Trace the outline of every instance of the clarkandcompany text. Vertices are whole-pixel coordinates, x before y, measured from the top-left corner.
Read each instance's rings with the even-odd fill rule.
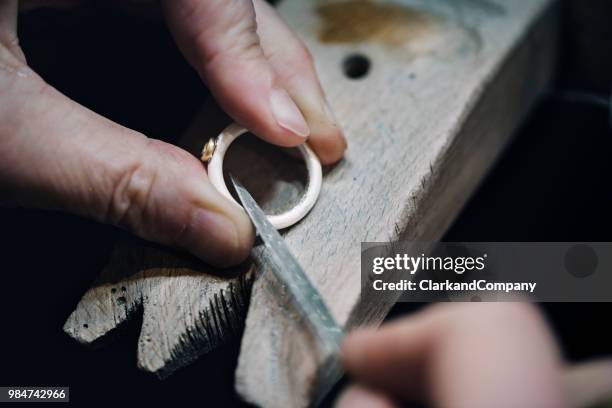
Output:
[[[533,293],[537,284],[536,282],[491,282],[483,279],[466,282],[453,282],[448,280],[440,282],[431,280],[423,280],[416,282],[405,279],[394,282],[385,282],[382,280],[375,280],[372,285],[374,290],[379,291],[413,291],[417,290],[426,291],[459,291],[464,292],[485,291],[504,292],[508,293],[513,292],[526,292]]]

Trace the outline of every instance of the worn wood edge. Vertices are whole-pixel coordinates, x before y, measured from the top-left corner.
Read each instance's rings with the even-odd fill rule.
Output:
[[[555,64],[558,58],[558,6],[551,4],[537,19],[499,65],[488,82],[497,84],[493,87],[483,88],[479,94],[474,95],[473,105],[469,114],[461,120],[456,130],[457,136],[443,151],[436,162],[431,164],[432,170],[428,178],[423,179],[418,193],[410,198],[412,203],[405,208],[407,224],[397,227],[394,239],[401,241],[439,241],[485,177],[486,171],[474,179],[467,176],[477,174],[478,167],[487,169],[492,167],[512,140],[513,136],[537,103],[550,91],[555,75]],[[370,323],[380,323],[395,302],[391,302],[381,315],[368,308],[373,305],[365,299],[365,303],[356,305],[355,310],[362,310],[364,314],[356,314],[346,323],[348,328]],[[499,105],[508,105],[510,100],[519,106],[524,102],[524,107],[511,110],[514,116],[505,116],[503,110]],[[471,166],[472,172],[459,171]],[[516,93],[509,96],[508,90]],[[477,139],[470,135],[480,135]],[[457,175],[464,177],[458,181]],[[549,44],[544,47],[540,43]],[[500,127],[505,129],[502,133]]]
[[[94,284],[84,295],[64,324],[64,331],[81,344],[96,345],[112,335],[141,310],[143,314],[143,323],[138,342],[137,360],[138,367],[163,378],[213,349],[229,337],[237,335],[241,332],[252,281],[252,266],[246,264],[237,276],[225,278],[207,273],[205,265],[189,257],[146,245],[119,244],[114,250],[110,261]],[[179,316],[168,314],[167,306],[172,306],[174,291],[182,295],[181,285],[190,285],[199,298],[178,300],[194,303],[193,310],[198,312]],[[164,298],[171,304],[164,304]]]
[[[401,240],[439,240],[483,178],[485,170],[491,167],[510,140],[511,136],[536,102],[547,90],[553,77],[557,38],[557,8],[550,3],[532,21],[529,28],[509,51],[481,88],[473,95],[471,104],[464,110],[465,114],[454,131],[457,136],[446,146],[433,164],[431,174],[423,180],[421,187],[406,206],[406,221],[404,225],[397,225],[391,236]],[[252,303],[248,313],[236,375],[236,390],[245,401],[261,406],[307,406],[317,394],[318,375],[322,362],[328,357],[317,350],[316,343],[307,332],[289,329],[277,320],[267,319],[274,326],[275,336],[288,337],[293,357],[291,361],[279,360],[278,355],[265,357],[271,366],[263,367],[251,358],[258,351],[257,344],[271,335],[268,327],[262,327],[253,315],[271,307],[257,298],[264,295],[265,283],[257,279],[252,290]],[[397,299],[390,299],[386,304],[366,302],[358,298],[345,325],[347,329],[364,324],[379,324]],[[249,380],[253,378],[263,379],[276,383],[274,389],[253,384]],[[281,316],[284,311],[271,309],[264,312],[271,316]],[[473,177],[457,182],[455,175],[469,173]],[[477,143],[481,143],[476,156],[469,148]],[[472,171],[457,172],[458,167],[470,166]],[[279,370],[280,365],[288,365],[298,369]],[[512,101],[513,109],[507,111],[496,105],[509,106]],[[294,378],[284,378],[280,373],[289,373]]]

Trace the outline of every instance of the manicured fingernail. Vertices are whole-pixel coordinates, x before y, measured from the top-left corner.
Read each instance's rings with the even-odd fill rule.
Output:
[[[270,97],[270,101],[273,113],[277,121],[280,126],[301,137],[306,138],[310,134],[310,130],[302,114],[297,106],[286,91],[282,89],[272,89]]]

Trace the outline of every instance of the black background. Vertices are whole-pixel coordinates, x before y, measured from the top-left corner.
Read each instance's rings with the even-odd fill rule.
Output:
[[[136,369],[135,352],[139,321],[128,324],[119,337],[102,349],[92,350],[74,343],[60,328],[102,266],[121,231],[68,215],[20,209],[0,209],[2,236],[0,287],[0,386],[49,385],[70,386],[73,404],[85,405],[137,403],[219,405],[240,405],[233,393],[233,375],[240,343],[237,338],[162,382]],[[447,234],[447,241],[612,241],[611,197],[612,141],[608,113],[604,108],[580,102],[569,102],[554,93],[541,103]],[[181,133],[207,97],[207,91],[191,68],[185,63],[160,21],[144,21],[102,11],[95,15],[71,15],[50,11],[35,11],[20,19],[20,38],[30,65],[55,87],[77,101],[107,117],[150,136],[172,141]],[[542,305],[570,361],[611,354],[610,304],[547,304]],[[413,311],[418,305],[402,304],[393,309],[392,317]],[[566,87],[562,63],[560,88]]]

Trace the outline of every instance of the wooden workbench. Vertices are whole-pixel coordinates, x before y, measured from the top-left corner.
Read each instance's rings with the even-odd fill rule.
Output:
[[[436,240],[440,238],[505,146],[526,113],[551,82],[556,56],[556,12],[550,0],[447,0],[379,2],[316,2],[285,0],[278,10],[309,46],[330,101],[349,139],[349,148],[343,161],[325,172],[321,198],[309,216],[284,234],[286,241],[324,298],[338,322],[348,328],[365,323],[380,323],[396,299],[389,298],[375,304],[360,299],[360,245],[361,241]],[[318,369],[324,359],[310,335],[269,285],[265,253],[256,245],[251,261],[231,271],[216,271],[188,256],[159,247],[119,243],[110,262],[67,320],[64,330],[78,341],[89,344],[103,338],[142,307],[144,315],[138,347],[138,366],[163,377],[198,357],[244,327],[240,357],[236,375],[237,391],[248,401],[265,406],[306,406],[317,393]],[[227,165],[270,212],[297,198],[304,178],[302,166],[276,149],[247,139],[231,149]],[[211,102],[184,137],[182,144],[196,155],[206,140],[217,133],[227,121]]]

